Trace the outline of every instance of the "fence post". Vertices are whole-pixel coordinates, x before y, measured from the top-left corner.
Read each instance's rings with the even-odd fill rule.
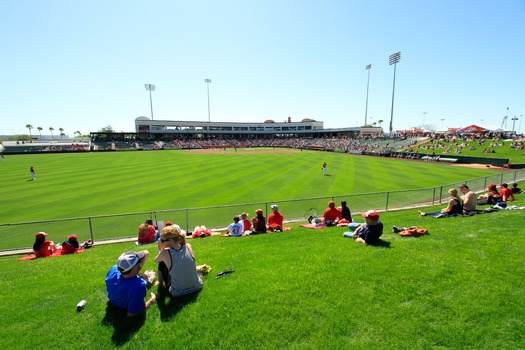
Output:
[[[185,210],[186,216],[186,232],[189,232],[189,209],[187,209]]]
[[[439,203],[443,202],[442,201],[443,190],[443,186],[440,186],[440,192],[439,199]]]
[[[436,189],[434,186],[433,190],[432,201],[432,205],[436,204],[435,203]]]
[[[92,223],[91,217],[88,218],[89,223],[89,227],[90,231],[91,241],[94,242],[94,236],[93,232]]]
[[[386,205],[385,210],[388,210],[389,196],[389,192],[387,192],[386,195]]]

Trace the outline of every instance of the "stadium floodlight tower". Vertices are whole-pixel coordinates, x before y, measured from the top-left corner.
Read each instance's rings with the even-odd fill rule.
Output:
[[[510,119],[513,121],[512,134],[515,135],[515,124],[516,120],[520,119],[519,118],[518,119],[515,115],[514,118]]]
[[[393,120],[394,100],[395,86],[396,70],[396,66],[398,62],[399,64],[401,54],[400,51],[389,56],[389,65],[394,65],[393,89],[392,95],[391,114],[390,127],[389,125],[390,136],[392,136],[393,124]]]
[[[208,122],[210,122],[210,107],[209,90],[209,84],[211,83],[211,79],[206,78],[204,82],[207,84],[207,93],[208,109]]]
[[[152,97],[151,92],[154,91],[155,91],[155,85],[153,84],[145,84],[145,90],[148,91],[149,91],[150,102],[151,118],[153,121],[153,114],[152,101]]]
[[[365,115],[365,121],[364,125],[366,128],[367,122],[367,118],[368,100],[369,86],[370,70],[372,66],[371,64],[368,64],[366,67],[367,72],[368,70],[367,88],[366,100]]]

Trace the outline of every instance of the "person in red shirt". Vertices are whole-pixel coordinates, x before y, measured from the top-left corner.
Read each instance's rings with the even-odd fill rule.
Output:
[[[513,192],[510,188],[509,190],[507,183],[504,183],[500,184],[500,191],[499,193],[501,197],[504,202],[514,201],[515,199]]]
[[[275,204],[271,206],[272,212],[268,217],[268,225],[270,230],[275,232],[276,231],[282,231],[284,217],[283,216],[278,210],[279,210],[278,205]]]
[[[157,231],[153,225],[153,221],[151,219],[147,219],[144,224],[140,224],[138,231],[138,243],[152,243],[156,241]]]
[[[338,221],[342,218],[342,214],[341,211],[337,210],[335,206],[335,201],[331,201],[328,203],[328,207],[325,211],[323,217],[324,217],[324,221],[327,226],[330,226],[337,225]]]
[[[60,254],[62,255],[69,254],[73,254],[78,250],[80,245],[79,244],[77,235],[73,234],[69,236],[68,235],[68,240],[64,241],[62,244],[62,249],[60,250]]]
[[[46,240],[46,238],[48,234],[44,232],[39,232],[34,236],[36,237],[35,242],[33,246],[33,249],[36,257],[39,258],[43,257],[47,257],[53,254],[55,247],[54,243],[51,241]]]
[[[243,225],[243,232],[251,231],[252,224],[251,223],[249,219],[248,221],[248,214],[245,212],[241,214],[241,222]]]

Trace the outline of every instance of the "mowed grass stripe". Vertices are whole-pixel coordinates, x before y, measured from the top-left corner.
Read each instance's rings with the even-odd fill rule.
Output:
[[[165,151],[27,155],[9,156],[1,163],[3,180],[2,197],[7,205],[1,206],[1,222],[14,222],[156,210],[282,200],[354,193],[361,193],[433,186],[447,181],[457,181],[498,172],[493,170],[463,168],[419,162],[406,162],[402,160],[310,151],[284,153],[277,150],[272,154],[266,149],[246,152],[206,154],[196,151]],[[37,181],[30,182],[29,165],[36,167]],[[322,176],[321,163],[327,160],[329,176]]]

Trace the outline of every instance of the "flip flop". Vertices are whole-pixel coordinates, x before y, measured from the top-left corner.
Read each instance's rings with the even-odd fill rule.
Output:
[[[216,275],[216,278],[219,278],[224,276],[228,274],[230,274],[234,272],[234,270],[227,269],[222,271]]]

